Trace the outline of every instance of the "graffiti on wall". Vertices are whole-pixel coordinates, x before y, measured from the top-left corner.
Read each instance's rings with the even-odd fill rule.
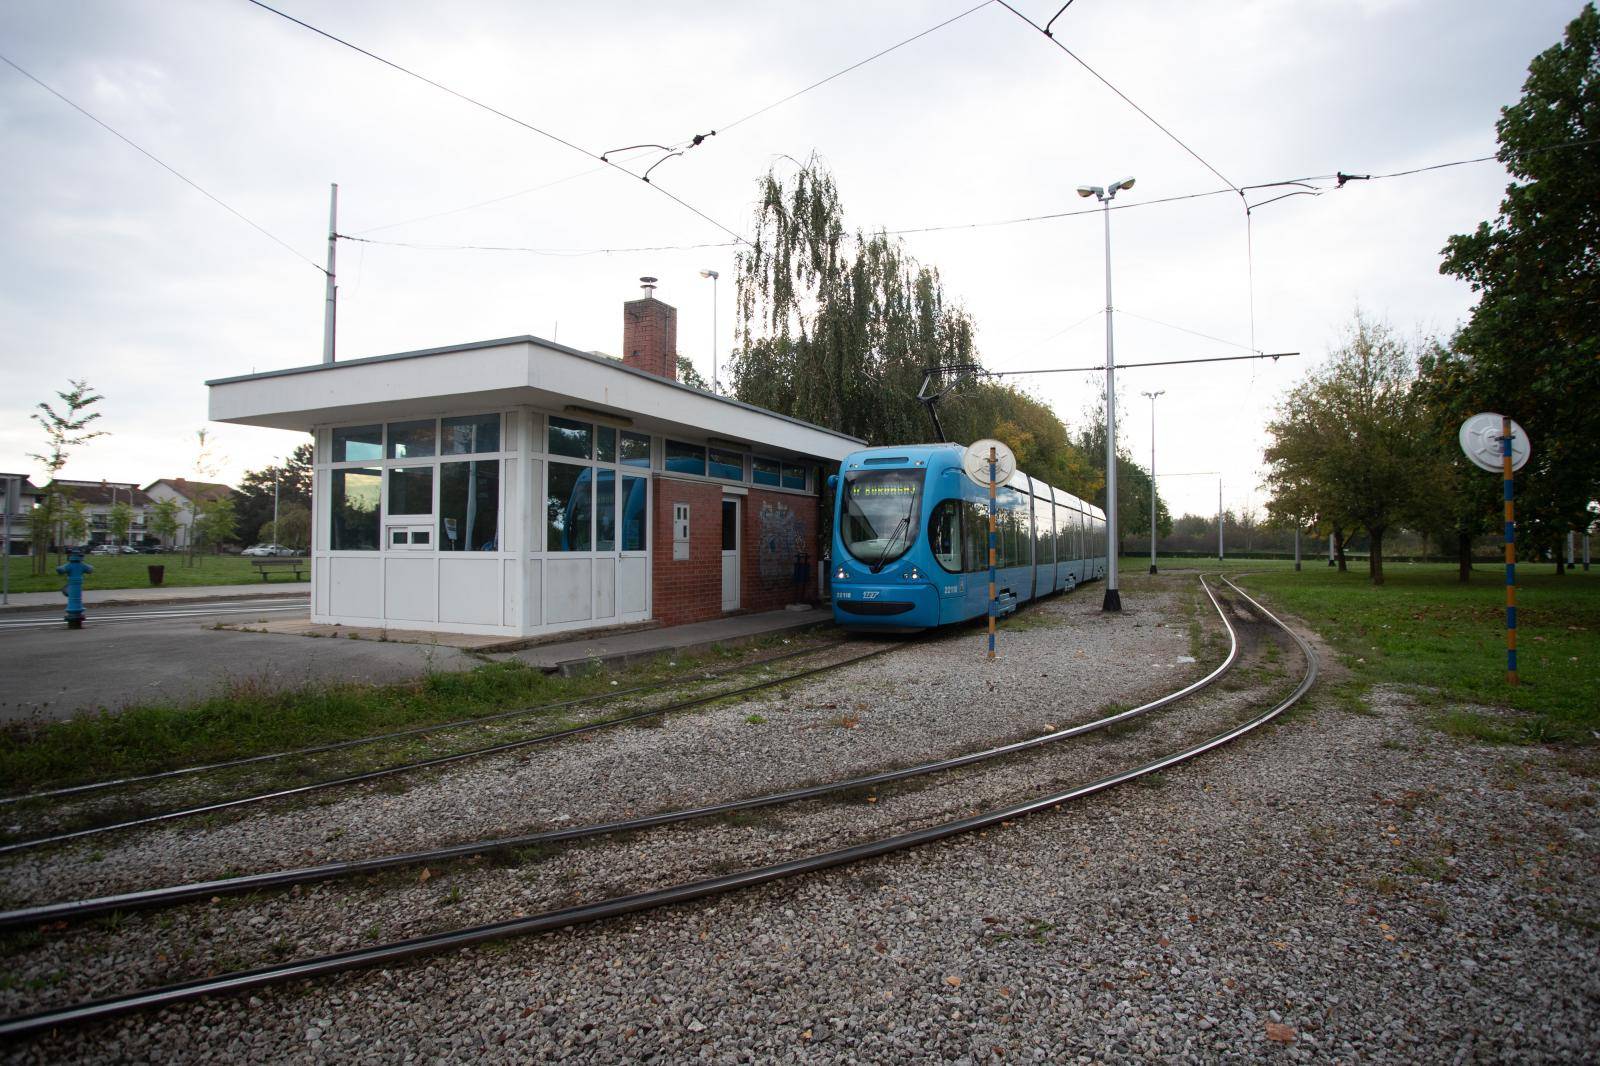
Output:
[[[757,518],[758,553],[757,564],[759,575],[763,583],[769,586],[787,584],[793,581],[796,554],[803,549],[804,543],[802,525],[798,515],[784,502],[763,501],[760,506]]]

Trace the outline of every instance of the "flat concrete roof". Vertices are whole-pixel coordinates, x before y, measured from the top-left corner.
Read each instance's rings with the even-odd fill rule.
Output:
[[[573,403],[663,426],[663,431],[722,436],[834,460],[866,444],[859,438],[629,367],[619,360],[528,335],[509,337],[208,380],[212,420],[302,430],[332,423],[401,417],[425,405],[528,405],[557,408]],[[436,378],[414,372],[427,360],[451,364]]]

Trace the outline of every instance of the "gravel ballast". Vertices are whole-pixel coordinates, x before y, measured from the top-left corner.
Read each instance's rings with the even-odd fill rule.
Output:
[[[466,1057],[505,1062],[572,1056],[585,1061],[820,1061],[1213,1059],[1230,1055],[1424,1061],[1585,1057],[1600,1041],[1597,1025],[1594,763],[1563,751],[1471,747],[1439,736],[1399,694],[1383,693],[1374,715],[1354,715],[1323,700],[1263,733],[1160,778],[1000,829],[861,865],[697,904],[373,972],[119,1021],[16,1048],[18,1059],[297,1061]],[[1138,658],[1169,672],[1187,650],[1186,622],[1131,614],[1101,625],[1112,654]],[[1071,628],[1017,631],[1015,639],[1043,633],[1069,658],[1076,638],[1098,633],[1081,596],[1062,600]],[[872,737],[873,714],[893,701],[877,689],[858,726],[832,729],[849,740]],[[982,699],[944,685],[910,691],[907,701]],[[932,743],[977,746],[1005,730],[991,719],[978,737],[942,736]],[[807,702],[839,702],[820,684],[804,690]],[[1036,726],[1027,707],[1004,725]],[[1094,705],[1124,693],[1087,691]],[[269,825],[255,818],[214,832]],[[899,671],[897,654],[874,673]],[[727,781],[705,762],[710,785]],[[898,683],[877,675],[865,687]]]

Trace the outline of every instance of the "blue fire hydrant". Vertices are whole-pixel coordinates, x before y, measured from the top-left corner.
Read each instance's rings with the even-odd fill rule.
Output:
[[[83,553],[79,550],[69,551],[69,562],[56,568],[57,574],[67,575],[67,583],[61,593],[68,599],[64,618],[69,629],[81,629],[85,615],[82,596],[84,575],[93,573],[93,567],[83,561]]]

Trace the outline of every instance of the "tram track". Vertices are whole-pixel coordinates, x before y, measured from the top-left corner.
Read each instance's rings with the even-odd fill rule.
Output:
[[[1229,635],[1229,650],[1223,661],[1203,677],[1154,700],[1077,725],[1056,729],[1044,734],[943,759],[781,791],[630,818],[488,840],[471,841],[438,848],[180,885],[0,912],[0,930],[59,921],[73,921],[121,910],[157,908],[221,896],[276,889],[482,855],[635,832],[722,815],[730,815],[864,789],[874,789],[906,780],[983,763],[1112,728],[1172,704],[1206,688],[1227,675],[1237,661],[1240,649],[1236,632],[1213,595],[1212,602]]]
[[[407,938],[387,944],[229,974],[14,1019],[0,1026],[0,1034],[13,1035],[181,1000],[401,960],[510,936],[552,929],[712,895],[885,854],[1020,817],[1171,767],[1242,736],[1275,717],[1302,696],[1315,679],[1315,657],[1304,641],[1229,582],[1231,589],[1293,638],[1306,656],[1307,672],[1294,692],[1271,708],[1179,752],[1045,796],[999,806],[981,814],[946,820],[781,863],[758,865],[734,872],[483,925]],[[880,785],[934,771],[920,766],[762,798],[753,802],[792,802],[843,789],[860,789],[866,781]],[[953,769],[1035,748],[1064,737],[1051,734],[938,763],[940,769]],[[1068,735],[1080,735],[1155,709],[1149,704],[1075,728]],[[676,821],[728,812],[737,804],[716,804],[669,820]],[[1164,706],[1195,691],[1195,685],[1151,703]],[[624,826],[583,827],[596,833],[624,832]],[[1233,638],[1228,664],[1238,655],[1239,641]],[[580,830],[563,830],[560,834],[575,839]],[[1222,674],[1215,672],[1203,681],[1208,684]],[[1219,605],[1225,626],[1232,629]],[[629,829],[645,828],[636,822]]]
[[[127,819],[47,835],[0,843],[0,856],[126,830],[225,812],[328,790],[353,786],[567,740],[696,708],[725,699],[735,698],[805,679],[892,652],[901,645],[889,644],[856,656],[745,685],[674,701],[668,704],[512,740],[350,774],[296,786],[166,810]],[[330,751],[376,741],[471,727],[584,703],[617,698],[663,687],[652,685],[435,726],[426,726],[382,736],[325,746],[315,750]],[[784,659],[833,650],[849,641],[838,641],[815,648],[802,649],[735,667],[711,679]],[[705,675],[667,684],[705,683]],[[254,758],[212,767],[244,765]],[[277,759],[298,753],[278,753],[266,758]]]
[[[27,793],[0,796],[0,806],[37,801],[175,779],[182,777],[311,756],[441,732],[471,728],[593,703],[614,700],[660,689],[698,683],[776,662],[832,649],[848,641],[839,640],[747,661],[714,671],[701,671],[687,676],[564,700],[548,702],[491,714],[422,725],[334,742],[73,785]]]

